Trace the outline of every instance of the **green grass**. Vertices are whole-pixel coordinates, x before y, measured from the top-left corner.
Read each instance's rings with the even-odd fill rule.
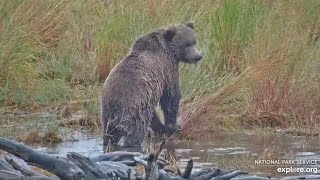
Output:
[[[0,7],[0,106],[36,110],[40,107],[52,107],[64,105],[73,102],[84,102],[72,108],[83,111],[88,118],[96,123],[100,112],[99,98],[102,83],[114,65],[126,55],[136,38],[159,27],[174,23],[194,21],[200,49],[205,57],[198,65],[181,65],[181,85],[183,96],[181,116],[186,122],[200,121],[197,125],[204,128],[192,128],[206,132],[213,128],[222,115],[226,120],[231,115],[239,115],[238,121],[260,122],[263,114],[269,114],[268,121],[262,120],[266,124],[282,119],[280,126],[284,128],[303,125],[315,127],[320,119],[320,96],[318,92],[320,79],[318,75],[320,66],[319,45],[320,28],[319,24],[320,14],[320,2],[316,0],[294,1],[275,0],[271,1],[253,0],[227,0],[181,1],[131,0],[111,1],[59,0],[55,1],[15,0],[2,0]],[[202,134],[189,129],[188,134]]]

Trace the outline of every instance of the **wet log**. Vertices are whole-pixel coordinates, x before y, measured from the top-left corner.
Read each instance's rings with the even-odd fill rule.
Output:
[[[14,168],[6,161],[4,160],[6,159],[0,158],[0,170],[6,172],[7,171],[11,172],[9,171],[14,171]]]
[[[163,168],[163,164],[159,165],[159,156],[164,146],[165,141],[162,142],[154,154],[144,155],[140,153],[122,152],[114,152],[92,157],[86,157],[80,154],[73,152],[67,154],[67,157],[54,156],[36,151],[25,145],[4,138],[0,138],[0,149],[1,149],[21,159],[14,158],[6,155],[4,159],[0,157],[0,179],[17,180],[29,180],[33,179],[38,180],[96,180],[107,180],[111,179],[130,180],[216,180],[258,180],[275,179],[255,176],[242,176],[247,173],[237,169],[226,171],[216,168],[211,168],[203,169],[197,172],[193,172],[193,160],[189,161],[183,173],[171,174]],[[320,175],[308,175],[304,176],[283,177],[282,180],[288,180],[305,179],[309,180],[316,179],[320,179]],[[35,166],[50,172],[56,175],[56,177],[49,177],[33,171],[29,166],[30,165]],[[137,174],[134,168],[137,165],[142,165],[145,170],[145,174]],[[23,163],[19,162],[23,160]]]
[[[191,160],[189,160],[187,164],[186,168],[183,174],[182,173],[182,178],[188,179],[190,176],[192,171],[193,165],[193,161]]]
[[[25,176],[43,176],[43,175],[33,171],[26,163],[22,163],[18,162],[19,161],[13,158],[8,156],[4,156],[5,161],[9,163],[15,170],[20,172]]]
[[[212,178],[210,179],[213,180],[228,180],[243,174],[247,174],[247,173],[240,170],[233,170],[231,171],[230,171],[226,173],[220,173],[219,176]]]
[[[233,180],[275,180],[275,178],[268,178],[262,177],[253,176],[249,177],[243,177],[233,178]]]
[[[39,180],[58,180],[55,178],[47,177],[45,176],[32,171],[31,169],[21,166],[18,162],[14,161],[12,161],[12,159],[8,157],[4,158],[6,159],[0,159],[0,179],[13,180],[32,180],[30,179]],[[6,162],[9,161],[11,162]]]
[[[119,151],[115,151],[117,152],[112,152],[104,154],[98,155],[93,156],[89,157],[90,160],[94,162],[109,161],[134,161],[134,157],[142,156],[144,154],[137,152],[131,152]]]
[[[1,149],[21,159],[30,164],[40,168],[48,171],[58,176],[60,179],[73,180],[84,178],[86,177],[86,174],[77,166],[69,160],[63,157],[55,156],[39,152],[36,151],[25,145],[7,139],[1,138],[0,139],[0,149]]]

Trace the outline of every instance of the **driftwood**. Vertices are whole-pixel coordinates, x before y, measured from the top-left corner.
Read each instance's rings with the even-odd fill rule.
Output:
[[[192,172],[193,168],[193,160],[189,161],[183,173],[180,172],[173,174],[163,168],[168,163],[160,159],[159,156],[164,147],[165,141],[162,142],[154,154],[144,155],[140,153],[130,152],[124,152],[120,151],[103,154],[91,157],[86,157],[80,154],[72,152],[68,153],[66,157],[55,156],[44,153],[38,152],[27,146],[4,138],[0,138],[0,149],[1,149],[11,154],[11,156],[5,155],[4,158],[0,158],[0,179],[17,180],[29,180],[33,179],[38,180],[101,180],[117,179],[124,180],[184,180],[188,179],[195,180],[226,180],[230,179],[235,180],[267,180],[271,178],[243,175],[244,174],[248,174],[239,170],[232,170],[226,171],[216,168],[209,168],[203,169],[197,172]],[[48,176],[38,173],[31,169],[29,165],[38,167],[52,173],[54,176]],[[283,180],[310,179],[320,179],[319,175],[310,176],[289,177],[283,178]],[[142,165],[144,168],[144,174],[138,174],[135,169],[137,165]]]

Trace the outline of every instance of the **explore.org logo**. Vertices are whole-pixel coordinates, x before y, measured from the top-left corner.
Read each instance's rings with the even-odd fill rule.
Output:
[[[255,160],[254,163],[255,165],[262,166],[275,166],[278,173],[311,173],[315,174],[318,173],[318,168],[320,164],[320,160],[305,160],[279,159],[273,159],[271,160]]]
[[[277,168],[277,172],[280,173],[287,173],[285,174],[290,173],[316,173],[314,174],[318,173],[318,168],[314,167],[315,168],[311,167],[293,167],[292,166],[283,168],[281,167]]]

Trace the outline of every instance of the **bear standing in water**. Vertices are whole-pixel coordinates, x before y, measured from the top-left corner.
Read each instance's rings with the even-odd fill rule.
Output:
[[[170,26],[154,31],[139,38],[134,44],[129,54],[112,69],[105,81],[102,92],[102,117],[101,119],[103,127],[103,143],[105,146],[109,144],[116,145],[123,137],[123,144],[120,146],[141,146],[149,126],[155,133],[162,134],[172,134],[178,131],[180,127],[177,124],[177,118],[181,96],[179,84],[179,62],[191,63],[195,64],[202,59],[202,55],[198,50],[196,46],[196,37],[193,30],[193,23],[189,23]],[[160,120],[159,116],[156,111],[156,106],[159,104],[163,112],[164,118],[164,125]]]

